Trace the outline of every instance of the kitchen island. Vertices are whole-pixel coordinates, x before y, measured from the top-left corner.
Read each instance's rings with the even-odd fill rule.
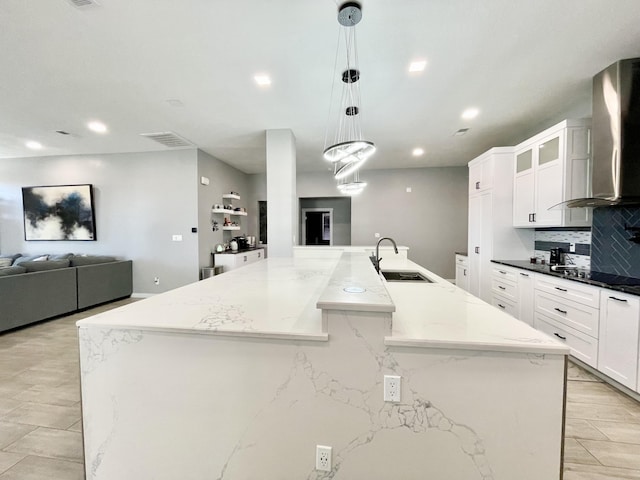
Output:
[[[419,270],[434,283],[385,282],[376,272],[365,253],[345,252],[338,258],[273,258],[80,321],[79,327],[86,479],[389,479],[560,479],[567,348],[402,257],[385,254],[382,269]],[[392,403],[383,400],[383,375],[401,376],[401,401]],[[316,445],[332,446],[332,471],[315,470]]]

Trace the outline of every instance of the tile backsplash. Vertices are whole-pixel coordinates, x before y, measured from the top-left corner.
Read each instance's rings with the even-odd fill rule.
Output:
[[[590,228],[554,228],[536,229],[534,238],[535,242],[535,255],[539,258],[544,258],[548,263],[551,248],[562,248],[566,255],[565,264],[573,264],[583,268],[590,268],[591,260],[590,254],[591,250],[592,236]],[[569,252],[571,243],[575,244],[575,252]]]
[[[592,231],[592,251],[591,256],[592,270],[618,275],[640,278],[640,244],[631,240],[635,233],[627,228],[631,227],[640,228],[640,207],[608,207],[594,209]]]

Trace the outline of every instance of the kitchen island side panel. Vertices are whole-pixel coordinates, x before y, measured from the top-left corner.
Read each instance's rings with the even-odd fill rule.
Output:
[[[378,313],[329,311],[329,342],[270,339],[121,329],[92,325],[79,327],[86,468],[87,479],[247,479],[406,479],[445,478],[455,480],[532,480],[560,478],[565,356],[384,346],[384,337],[388,334],[390,316]],[[382,381],[385,374],[402,375],[402,402],[384,403]],[[318,444],[333,446],[333,472],[315,471],[315,449]]]

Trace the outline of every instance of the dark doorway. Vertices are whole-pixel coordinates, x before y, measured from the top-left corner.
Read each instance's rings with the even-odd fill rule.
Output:
[[[332,245],[332,210],[308,209],[303,209],[304,223],[304,245]]]

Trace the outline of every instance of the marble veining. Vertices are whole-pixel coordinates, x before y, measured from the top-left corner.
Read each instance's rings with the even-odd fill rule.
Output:
[[[79,333],[79,339],[81,352],[84,358],[82,365],[82,374],[89,374],[110,357],[118,352],[122,346],[140,342],[145,337],[141,330],[98,329],[82,329]]]
[[[492,480],[494,476],[487,457],[483,441],[470,426],[459,423],[447,416],[444,410],[435,405],[412,388],[410,371],[402,369],[392,353],[378,350],[350,317],[348,312],[340,312],[339,316],[344,328],[377,365],[380,379],[384,373],[401,375],[406,383],[404,390],[411,393],[400,403],[381,402],[378,397],[381,382],[377,382],[366,388],[351,387],[332,377],[331,373],[315,365],[302,348],[298,349],[294,356],[288,377],[282,382],[270,404],[259,412],[254,421],[264,415],[269,415],[271,409],[287,408],[292,405],[278,405],[279,402],[289,403],[288,389],[299,387],[301,380],[310,383],[316,395],[322,395],[336,402],[364,412],[369,420],[368,428],[352,439],[342,448],[333,452],[333,469],[329,472],[324,472],[313,469],[306,475],[307,480],[331,480],[339,474],[342,465],[354,451],[371,443],[381,431],[399,429],[408,430],[415,434],[421,434],[429,430],[435,430],[450,434],[458,440],[460,449],[475,465],[481,480]],[[231,461],[242,452],[251,449],[252,442],[242,437],[234,446],[230,455],[226,460],[217,480],[224,480]],[[448,357],[447,361],[460,360],[464,357]]]

